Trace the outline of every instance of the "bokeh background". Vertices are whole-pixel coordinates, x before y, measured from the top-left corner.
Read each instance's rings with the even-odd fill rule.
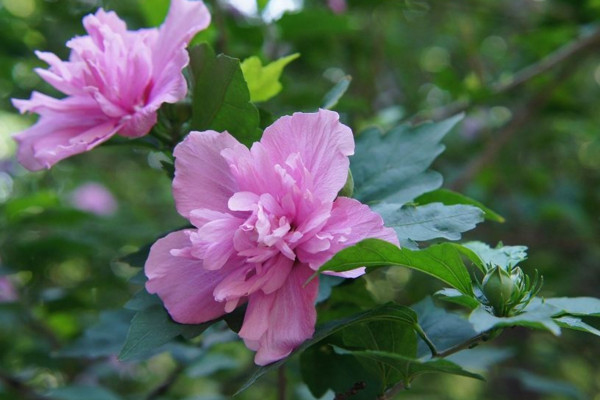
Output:
[[[464,110],[465,120],[445,139],[446,149],[433,166],[445,175],[445,187],[459,190],[491,207],[506,218],[505,223],[485,222],[464,238],[529,247],[529,258],[523,265],[526,271],[539,270],[544,277],[543,296],[600,296],[600,0],[474,0],[452,1],[414,0],[308,0],[208,1],[214,24],[194,40],[208,41],[220,52],[242,59],[257,54],[266,62],[297,51],[302,55],[284,70],[282,93],[262,106],[276,116],[296,111],[314,111],[334,84],[351,75],[351,87],[335,108],[356,133],[369,126],[391,127],[399,123],[441,119]],[[184,342],[141,363],[120,363],[115,359],[132,315],[120,309],[139,287],[128,281],[138,271],[118,259],[148,243],[161,234],[185,224],[173,207],[169,179],[161,169],[159,156],[147,151],[109,143],[91,152],[63,161],[47,172],[29,173],[15,162],[12,134],[35,122],[31,116],[18,116],[9,98],[28,98],[33,89],[56,95],[33,71],[45,65],[34,57],[34,50],[52,51],[64,59],[69,55],[64,45],[69,38],[83,34],[80,17],[101,7],[116,10],[133,29],[161,24],[169,0],[0,0],[0,399],[228,399],[251,370],[251,354],[230,336],[216,330],[208,335],[217,350],[210,360],[196,361],[198,348]],[[411,391],[399,394],[398,399],[600,399],[600,339],[570,330],[558,339],[547,333],[512,328],[490,345],[489,365],[486,383],[459,377],[426,376],[416,380]],[[372,272],[364,282],[376,302],[393,300],[412,305],[440,287],[426,276],[395,270]],[[238,398],[242,399],[275,398],[276,375],[268,376]],[[288,365],[290,396],[300,399],[313,398],[299,382],[297,363]]]

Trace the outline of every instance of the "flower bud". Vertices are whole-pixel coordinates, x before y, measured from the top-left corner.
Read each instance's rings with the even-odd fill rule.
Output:
[[[510,310],[510,302],[514,292],[518,289],[515,284],[510,273],[504,269],[498,266],[496,266],[487,273],[483,280],[482,286],[482,290],[489,304],[494,309],[494,313],[498,316],[505,316]]]

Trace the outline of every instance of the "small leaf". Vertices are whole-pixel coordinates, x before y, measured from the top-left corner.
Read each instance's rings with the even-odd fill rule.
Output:
[[[486,219],[502,223],[506,221],[502,216],[495,212],[478,201],[470,198],[459,193],[446,189],[439,189],[434,191],[424,194],[415,199],[415,202],[422,205],[432,203],[439,202],[448,205],[455,205],[459,204],[476,206],[482,210]]]
[[[190,130],[204,130],[211,129],[219,132],[227,131],[247,146],[260,139],[259,120],[259,114],[257,109],[250,101],[250,94],[240,66],[239,60],[223,55],[216,56],[211,48],[206,44],[201,44],[189,50],[193,85],[192,118]]]
[[[445,147],[440,142],[449,131],[463,118],[461,114],[438,123],[426,123],[416,126],[401,125],[382,135],[378,130],[374,129],[361,133],[356,141],[356,153],[351,160],[351,167],[355,182],[355,197],[363,203],[385,201],[392,203],[404,204],[423,194],[439,188],[443,180],[439,173],[427,170],[436,157],[443,152]]]
[[[401,266],[421,271],[433,276],[452,286],[468,296],[472,296],[473,291],[470,276],[461,258],[462,253],[457,246],[449,243],[434,245],[422,250],[417,251],[398,247],[388,242],[377,239],[366,239],[337,253],[334,257],[320,268],[318,272],[327,271],[342,272],[362,267]]]
[[[507,267],[516,265],[527,258],[527,246],[502,246],[500,243],[496,248],[492,248],[483,242],[473,242],[464,243],[463,246],[472,250],[481,260],[485,264],[493,266],[497,265],[505,269],[509,269]]]
[[[435,293],[434,296],[438,299],[449,302],[461,305],[473,310],[479,306],[480,304],[478,300],[471,296],[467,296],[463,294],[459,291],[455,289],[449,288],[445,288]]]
[[[561,310],[565,313],[570,315],[589,316],[600,316],[600,299],[589,297],[577,297],[573,298],[564,297],[560,298],[548,298],[544,299],[545,303],[553,306]]]
[[[346,75],[338,81],[335,85],[324,97],[322,103],[321,108],[326,109],[331,109],[336,106],[339,101],[345,93],[349,87],[352,79],[350,75]]]
[[[255,56],[250,57],[244,60],[241,64],[241,68],[244,78],[247,83],[250,94],[250,98],[252,102],[261,102],[266,101],[275,96],[282,90],[282,86],[279,80],[286,65],[300,56],[298,52],[272,62],[267,65],[263,66],[261,60]]]
[[[557,322],[559,326],[570,329],[577,330],[584,332],[594,334],[592,335],[600,336],[600,331],[592,326],[582,321],[581,319],[573,317],[563,316],[565,317],[555,318],[555,322]]]
[[[386,226],[394,228],[400,239],[409,239],[415,241],[424,241],[439,238],[445,238],[449,240],[457,240],[461,238],[461,233],[472,229],[483,220],[483,213],[479,208],[466,205],[455,205],[447,206],[441,203],[433,203],[417,207],[407,206],[402,207],[400,204],[380,203],[372,207],[374,211],[380,214],[384,220]]]
[[[560,335],[560,326],[551,318],[560,311],[551,305],[540,303],[535,304],[529,304],[525,309],[523,313],[510,317],[498,317],[491,314],[486,310],[484,306],[480,306],[471,313],[468,320],[473,324],[474,329],[479,332],[484,332],[492,329],[499,328],[517,326],[521,326],[538,329],[544,329],[549,331],[556,335]]]

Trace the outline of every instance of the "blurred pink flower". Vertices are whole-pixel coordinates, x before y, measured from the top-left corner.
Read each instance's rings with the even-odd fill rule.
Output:
[[[18,295],[17,291],[12,282],[7,276],[0,276],[0,303],[14,302],[18,300]]]
[[[239,305],[249,302],[240,334],[249,348],[256,351],[255,363],[264,365],[285,357],[302,342],[312,336],[316,319],[315,301],[318,289],[318,278],[304,286],[309,277],[338,251],[366,238],[379,238],[398,244],[394,230],[384,227],[381,217],[355,199],[336,196],[347,180],[350,156],[355,151],[352,130],[340,123],[338,113],[322,110],[316,113],[299,113],[281,118],[264,131],[263,138],[249,150],[226,132],[192,132],[175,149],[175,174],[173,189],[177,210],[197,228],[174,232],[159,240],[152,247],[145,267],[148,291],[159,295],[174,320],[183,323],[203,323],[232,311]],[[364,267],[355,270],[333,275],[356,277],[364,274]]]
[[[346,0],[327,0],[327,3],[329,7],[334,13],[339,14],[346,12],[347,8],[347,5]]]
[[[68,96],[62,99],[56,99],[35,91],[29,100],[13,99],[13,104],[22,112],[33,112],[40,115],[38,123],[14,136],[19,145],[17,157],[20,163],[31,171],[49,168],[57,162],[72,155],[88,151],[118,133],[123,136],[134,138],[147,134],[156,122],[156,112],[162,103],[174,103],[184,98],[187,91],[186,81],[181,71],[189,61],[185,47],[195,34],[209,25],[211,16],[202,1],[172,0],[169,12],[163,25],[158,28],[128,31],[125,23],[114,13],[99,9],[95,14],[84,17],[83,23],[88,35],[71,39],[66,45],[72,50],[68,61],[63,61],[51,52],[36,52],[38,57],[50,65],[49,70],[37,69],[37,73],[47,82]]]
[[[102,216],[112,215],[117,209],[117,202],[109,190],[100,184],[94,183],[88,183],[80,186],[71,194],[70,199],[72,205],[79,210],[85,211]]]

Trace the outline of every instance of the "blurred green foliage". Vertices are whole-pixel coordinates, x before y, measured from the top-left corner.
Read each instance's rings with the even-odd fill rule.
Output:
[[[600,134],[600,55],[597,41],[511,89],[506,89],[520,72],[569,43],[579,43],[599,28],[600,0],[468,0],[459,2],[424,0],[349,0],[347,13],[335,14],[320,0],[305,0],[302,10],[267,24],[257,16],[245,16],[226,2],[209,1],[214,23],[195,40],[208,40],[218,51],[242,60],[257,55],[266,64],[294,52],[302,55],[283,71],[281,94],[260,105],[261,117],[316,109],[330,90],[349,75],[353,78],[347,91],[334,108],[357,133],[374,124],[386,130],[401,121],[435,118],[455,110],[466,110],[466,118],[444,141],[448,149],[433,166],[446,177],[445,187],[458,189],[506,217],[506,223],[486,222],[465,238],[529,246],[529,259],[521,266],[544,274],[543,295],[600,296]],[[142,149],[110,144],[60,163],[49,172],[27,173],[12,158],[14,147],[8,136],[34,120],[17,116],[8,99],[28,97],[32,89],[53,93],[32,71],[45,65],[34,57],[33,50],[53,51],[63,59],[69,54],[63,44],[71,37],[82,34],[81,17],[101,6],[116,10],[134,28],[159,24],[163,18],[168,0],[0,0],[0,273],[15,286],[19,300],[0,304],[0,399],[34,398],[29,388],[57,399],[217,399],[229,397],[248,377],[252,355],[219,325],[191,344],[171,344],[167,352],[141,363],[119,363],[113,355],[123,342],[130,314],[120,308],[140,286],[128,280],[139,271],[118,259],[186,222],[175,213],[168,178],[161,169],[159,157]],[[486,383],[466,378],[434,375],[415,381],[412,390],[397,396],[408,399],[600,399],[600,342],[580,332],[565,332],[560,340],[548,334],[516,328],[504,333],[497,342],[514,355],[488,372]],[[344,315],[344,303],[360,302],[343,296],[349,285],[361,288],[366,304],[394,299],[404,304],[416,303],[440,287],[427,276],[395,268],[377,270],[363,279],[334,289],[338,309],[323,308],[323,313]],[[118,210],[110,216],[95,216],[72,207],[71,193],[86,181],[104,184],[118,201]],[[240,399],[275,398],[275,372],[240,395]],[[312,399],[305,387],[296,386],[301,372],[298,362],[288,365],[289,391],[296,399]],[[97,348],[98,354],[83,359],[75,357],[78,346]],[[492,352],[470,356],[477,361],[505,359]],[[211,358],[200,356],[211,347]],[[171,379],[176,383],[161,391]],[[110,322],[110,333],[102,325]]]

